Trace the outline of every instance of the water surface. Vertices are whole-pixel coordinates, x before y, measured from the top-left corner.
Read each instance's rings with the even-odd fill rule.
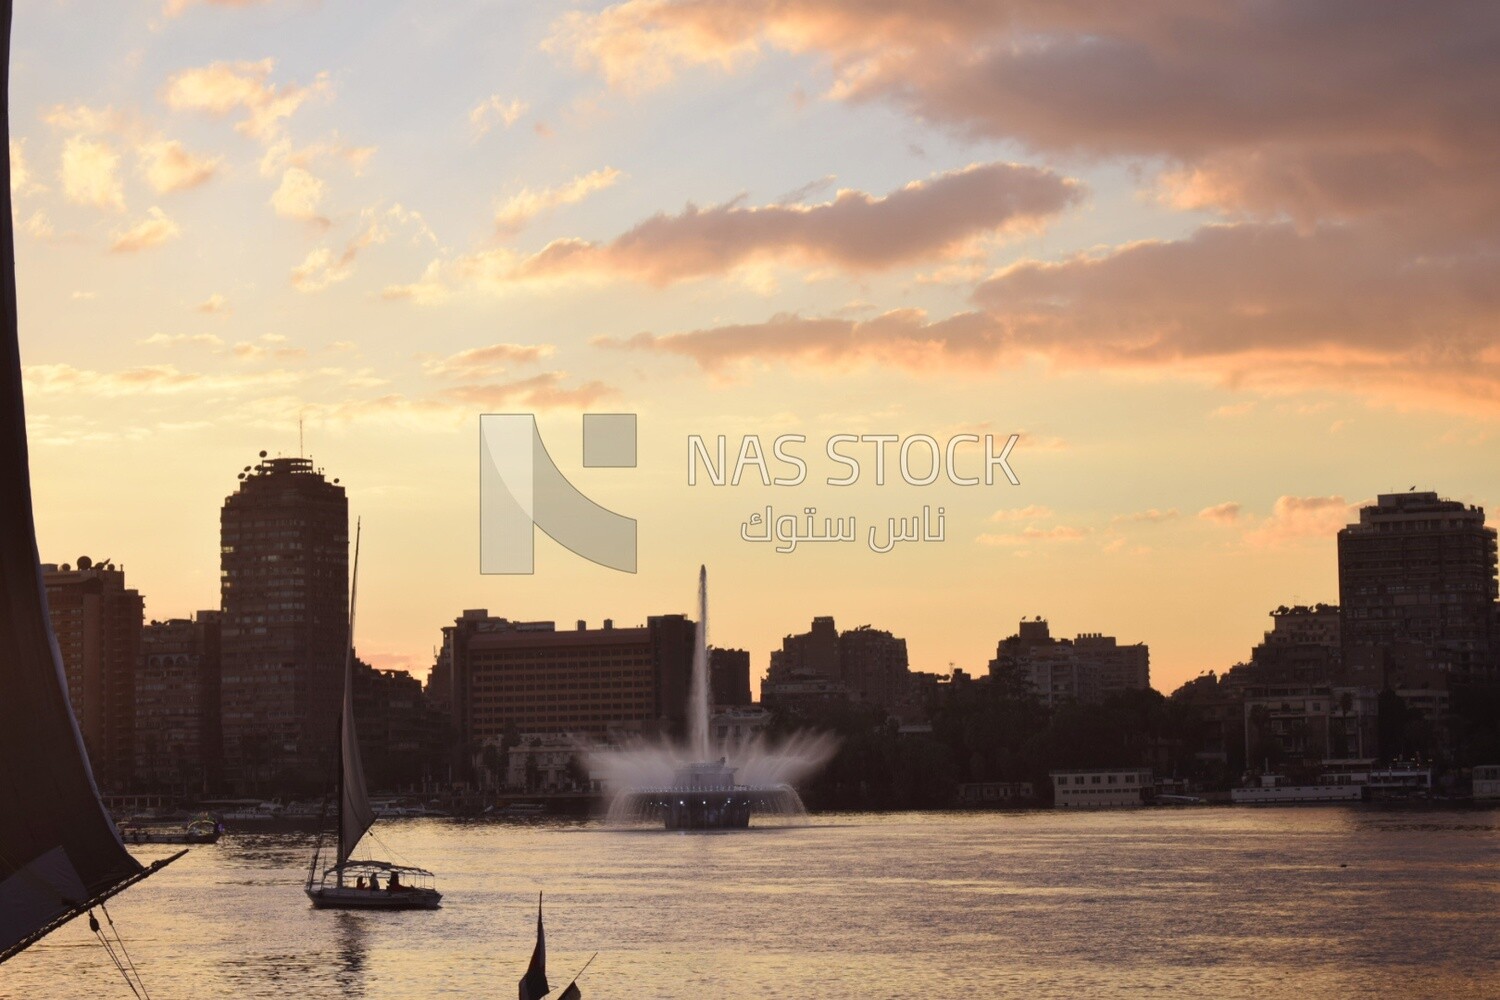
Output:
[[[1062,998],[1130,996],[1296,998],[1500,997],[1500,812],[1314,808],[1138,810],[1134,812],[911,814],[815,817],[809,825],[712,835],[609,830],[595,823],[515,824],[428,820],[382,822],[376,852],[437,870],[447,899],[436,913],[353,913],[312,910],[301,892],[312,839],[295,833],[233,834],[188,856],[115,900],[108,909],[155,999],[510,997],[531,953],[537,890],[545,890],[549,964],[555,989],[598,950],[580,986],[588,998],[903,998],[913,996]],[[0,998],[131,997],[84,921],[76,921],[0,967]],[[174,849],[140,846],[137,855],[149,861]]]

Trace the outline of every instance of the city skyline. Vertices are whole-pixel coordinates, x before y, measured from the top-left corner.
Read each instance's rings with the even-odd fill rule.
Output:
[[[860,18],[840,3],[538,6],[378,4],[141,0],[92,11],[71,3],[22,7],[15,18],[11,125],[22,339],[40,543],[49,561],[98,552],[128,565],[155,618],[215,604],[216,506],[250,456],[307,454],[348,485],[371,532],[363,649],[373,664],[426,673],[439,622],[477,605],[514,618],[644,619],[690,606],[692,569],[706,561],[719,581],[716,633],[764,661],[799,609],[893,629],[909,640],[918,671],[980,666],[1017,616],[1045,613],[1065,634],[1087,629],[1149,642],[1161,689],[1238,660],[1261,632],[1266,608],[1335,599],[1337,567],[1324,541],[1368,500],[1415,484],[1487,508],[1500,499],[1494,449],[1493,185],[1486,181],[1493,68],[1478,53],[1492,28],[1477,15],[1420,18],[1396,8],[1312,18],[1291,5],[1229,5],[1208,18],[1171,5],[1126,19],[1101,11],[949,4]],[[478,576],[477,414],[533,411],[560,467],[597,501],[639,521],[640,573],[629,577],[586,564],[542,539],[534,578]],[[688,437],[1014,434],[1018,487],[688,487]],[[879,519],[944,506],[948,539],[903,551],[776,554],[740,541],[738,526],[767,503]],[[582,412],[636,412],[640,457],[635,471],[582,469],[577,443]]]

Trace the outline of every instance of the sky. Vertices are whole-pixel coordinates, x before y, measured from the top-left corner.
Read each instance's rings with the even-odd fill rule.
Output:
[[[12,41],[11,154],[23,359],[42,559],[113,558],[156,619],[218,606],[218,509],[257,454],[307,455],[344,486],[364,528],[358,647],[370,663],[426,674],[442,627],[468,607],[522,620],[643,622],[647,615],[694,611],[697,565],[708,564],[712,643],[750,649],[757,685],[771,649],[820,614],[905,637],[913,670],[981,672],[1020,618],[1045,615],[1058,635],[1098,632],[1149,645],[1158,690],[1246,659],[1277,605],[1338,600],[1335,532],[1379,493],[1421,488],[1481,506],[1500,502],[1495,433],[1500,412],[1500,115],[1500,10],[1489,5],[1344,2],[1085,3],[1068,0],[636,0],[607,4],[366,0],[39,0],[17,4]],[[539,535],[533,576],[479,574],[479,414],[533,412],[558,468],[599,504],[638,521],[638,573],[594,565]],[[823,449],[833,435],[1020,436],[1008,460],[1020,484],[905,483],[891,447],[884,484],[875,483],[876,443],[845,445],[861,466],[854,486]],[[689,436],[724,437],[729,460],[787,434],[809,471],[800,485],[765,485],[751,463],[736,486],[689,478]],[[583,413],[637,414],[636,469],[582,467]],[[742,538],[768,505],[775,516],[855,518],[856,540],[786,547]],[[876,552],[865,535],[941,506],[943,535]],[[973,478],[980,453],[962,441],[956,479]],[[913,478],[924,479],[931,459],[922,439],[910,446]]]

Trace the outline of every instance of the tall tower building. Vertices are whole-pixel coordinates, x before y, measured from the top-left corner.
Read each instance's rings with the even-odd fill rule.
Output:
[[[263,451],[259,462],[242,473],[238,491],[226,499],[221,514],[222,681],[221,688],[223,749],[226,778],[242,789],[312,789],[329,787],[334,775],[343,665],[347,643],[348,583],[348,509],[346,491],[302,458],[266,458]]]
[[[52,625],[62,654],[70,701],[100,786],[104,791],[124,791],[132,780],[135,678],[142,634],[144,602],[139,592],[126,588],[124,570],[108,562],[96,564],[88,556],[80,556],[75,566],[43,564],[42,569]]]
[[[1493,673],[1492,633],[1497,597],[1497,530],[1486,527],[1483,508],[1443,499],[1431,491],[1380,495],[1376,504],[1361,509],[1359,522],[1341,529],[1338,535],[1342,643],[1347,663],[1359,649],[1401,647],[1418,650],[1428,665],[1458,676],[1476,677]]]

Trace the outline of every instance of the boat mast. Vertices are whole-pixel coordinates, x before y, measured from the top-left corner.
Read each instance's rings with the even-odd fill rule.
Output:
[[[353,566],[352,565],[344,683],[346,691],[352,683],[352,671],[355,616],[360,539],[362,530],[362,518],[357,518]],[[343,739],[345,720],[341,709],[337,743],[338,749],[338,827],[340,835],[339,862],[337,872],[338,885],[342,888],[344,880],[343,866],[347,858],[342,857],[343,849],[342,840],[345,820],[346,780]]]

